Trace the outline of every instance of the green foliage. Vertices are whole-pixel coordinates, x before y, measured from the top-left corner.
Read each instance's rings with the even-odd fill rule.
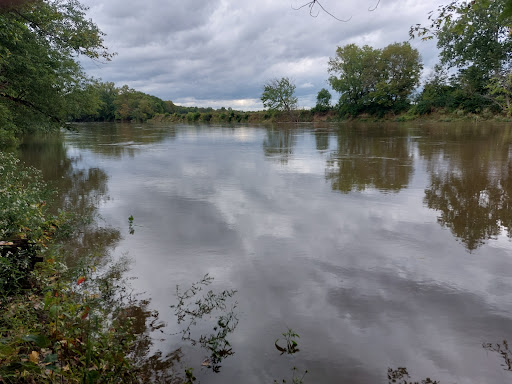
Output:
[[[68,119],[95,107],[90,105],[89,83],[76,59],[76,55],[84,55],[94,59],[109,60],[111,56],[105,50],[103,43],[103,36],[95,24],[85,17],[86,8],[75,0],[49,0],[28,2],[23,6],[10,9],[0,14],[0,119],[7,120],[11,127],[7,129],[3,128],[0,137],[16,134],[37,129],[47,129],[62,125]]]
[[[420,113],[436,108],[436,104],[452,110],[461,110],[467,113],[480,113],[485,110],[502,111],[510,115],[510,86],[507,79],[510,71],[510,61],[512,57],[512,37],[510,33],[511,18],[507,10],[512,9],[512,0],[478,0],[476,1],[453,1],[449,5],[443,6],[429,16],[431,23],[427,28],[417,25],[410,30],[411,36],[419,36],[425,39],[437,37],[438,41],[437,45],[440,50],[441,63],[448,68],[455,68],[459,71],[451,80],[452,89],[445,88],[439,98],[432,97],[431,89],[426,91],[419,100],[420,105],[418,109]]]
[[[485,78],[501,69],[503,65],[509,61],[512,53],[512,37],[507,26],[497,21],[504,7],[505,0],[486,1],[480,0],[471,5],[465,2],[458,4],[452,11],[453,17],[446,21],[436,34],[442,62],[450,67],[465,68],[471,66],[479,71],[479,76]]]
[[[406,43],[393,43],[382,49],[375,49],[366,45],[362,47],[352,44],[337,48],[336,57],[329,60],[330,85],[341,94],[338,106],[342,115],[350,115],[354,116],[362,113],[366,113],[382,115],[388,112],[398,113],[408,108],[410,95],[418,84],[422,66],[418,51]]]
[[[316,105],[314,108],[314,111],[321,112],[326,112],[330,110],[331,108],[330,101],[332,96],[328,90],[324,88],[322,88],[319,92],[317,96],[317,100]]]
[[[125,268],[124,263],[116,264],[102,273],[94,272],[99,269],[98,260],[88,260],[79,267],[71,270],[58,261],[58,255],[54,254],[37,271],[37,286],[23,296],[15,296],[1,303],[0,329],[2,330],[2,339],[0,347],[0,377],[7,382],[18,382],[22,378],[28,382],[46,383],[61,382],[71,383],[90,382],[118,382],[137,383],[137,369],[130,357],[130,351],[139,336],[133,330],[133,319],[125,315],[131,300],[115,295],[121,292],[120,272]]]
[[[491,78],[487,86],[490,95],[494,96],[494,100],[507,115],[510,116],[512,115],[512,107],[511,103],[512,91],[512,73],[508,72],[500,72]]]
[[[276,339],[275,344],[276,349],[280,351],[281,355],[285,353],[290,354],[294,354],[300,351],[298,348],[298,344],[296,339],[301,337],[291,329],[287,329],[289,330],[281,335],[284,337],[284,346],[281,340],[280,343],[280,339]]]
[[[11,154],[0,152],[0,293],[4,298],[17,292],[26,287],[36,260],[36,250],[47,246],[56,228],[57,219],[47,214],[46,201],[50,194],[45,184],[42,180],[41,173],[34,169],[20,166],[19,161]]]
[[[263,95],[262,93],[261,99],[265,108],[275,111],[283,111],[290,112],[295,109],[296,109],[298,100],[294,95],[296,86],[287,76],[280,79],[273,79],[267,82],[264,86]]]
[[[21,239],[27,239],[31,242],[41,244],[45,244],[45,235],[50,229],[51,225],[46,217],[46,201],[50,196],[46,184],[42,181],[42,177],[40,172],[33,168],[28,168],[20,166],[19,161],[11,154],[0,152],[0,239],[4,240]]]
[[[282,333],[283,339],[276,339],[274,345],[281,355],[286,354],[293,355],[301,350],[298,349],[298,344],[296,340],[300,336],[295,332],[292,329],[288,328],[287,332]],[[301,374],[295,365],[292,369],[292,373],[291,384],[301,384],[304,382],[304,378],[308,372],[308,370],[306,370]],[[282,381],[274,380],[274,384],[282,383],[284,384],[288,382],[284,379],[280,380]]]

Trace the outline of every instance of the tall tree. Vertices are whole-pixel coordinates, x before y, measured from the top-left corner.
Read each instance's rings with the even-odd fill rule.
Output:
[[[331,93],[327,90],[327,89],[323,88],[318,92],[317,98],[317,102],[315,107],[315,111],[321,112],[325,112],[331,109],[330,101],[332,97]]]
[[[39,128],[58,126],[74,115],[84,113],[83,102],[90,102],[88,90],[89,82],[77,60],[78,56],[83,55],[96,60],[110,60],[111,56],[103,45],[103,34],[94,23],[85,17],[86,8],[75,0],[35,0],[22,5],[10,8],[0,13],[0,122],[4,122],[0,128],[0,137]]]
[[[367,45],[360,47],[354,44],[350,44],[343,47],[338,47],[336,51],[336,57],[330,58],[328,71],[331,75],[329,81],[333,89],[341,94],[339,102],[345,112],[350,114],[355,115],[363,111],[370,98],[370,94],[375,91],[378,80],[377,73],[374,67],[379,55],[379,51]]]
[[[337,48],[336,57],[329,59],[329,71],[331,75],[329,80],[333,89],[341,94],[339,102],[340,112],[344,114],[356,115],[364,112],[381,114],[390,111],[398,112],[406,108],[409,103],[409,97],[418,84],[422,67],[420,55],[417,50],[411,47],[408,42],[391,44],[383,49],[375,49],[366,45],[362,47],[352,44]]]
[[[263,93],[261,97],[264,107],[270,110],[290,112],[295,109],[296,109],[298,100],[294,95],[296,86],[287,76],[280,79],[273,79],[267,82],[264,86]]]

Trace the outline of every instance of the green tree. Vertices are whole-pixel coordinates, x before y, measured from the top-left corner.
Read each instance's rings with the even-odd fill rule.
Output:
[[[340,113],[352,115],[363,113],[381,114],[390,111],[398,112],[406,108],[409,104],[409,98],[418,83],[422,67],[420,55],[417,50],[412,48],[409,43],[394,43],[382,49],[375,49],[367,45],[360,47],[354,44],[350,44],[343,47],[338,47],[335,57],[329,60],[330,85],[341,94],[339,102]]]
[[[270,110],[290,112],[296,109],[298,100],[294,95],[296,86],[288,77],[284,77],[280,79],[272,79],[265,84],[263,93],[261,97],[264,107]]]
[[[315,107],[315,111],[321,112],[325,112],[331,109],[330,101],[332,97],[331,93],[326,89],[322,88],[319,92],[317,96],[317,102]]]
[[[419,53],[416,49],[412,48],[408,42],[390,44],[381,51],[379,63],[379,81],[377,85],[374,97],[376,102],[386,109],[390,109],[396,112],[400,112],[409,106],[409,97],[419,83],[420,76],[423,67]]]
[[[512,48],[512,37],[510,32],[512,4],[512,0],[477,0],[475,1],[455,1],[440,8],[430,16],[431,24],[426,27],[419,25],[412,27],[410,32],[411,36],[418,36],[424,39],[437,38],[440,51],[441,64],[448,68],[456,68],[458,73],[451,82],[455,89],[453,93],[454,108],[458,108],[469,112],[479,112],[487,108],[497,111],[509,111],[507,100],[509,92],[506,80],[511,70]]]
[[[340,111],[345,114],[357,115],[365,110],[365,105],[369,100],[369,95],[375,91],[378,80],[377,76],[377,72],[374,67],[379,55],[378,51],[367,45],[360,47],[354,44],[350,44],[343,47],[338,47],[336,51],[336,58],[330,58],[328,70],[331,75],[329,81],[333,89],[341,94],[339,101]]]
[[[109,60],[111,56],[103,45],[103,35],[94,23],[85,17],[86,8],[75,0],[47,0],[29,2],[25,4],[3,9],[0,13],[0,121],[4,122],[0,128],[0,136],[11,136],[32,130],[59,126],[71,117],[81,114],[86,110],[90,113],[94,106],[83,107],[85,102],[90,103],[90,83],[76,59],[80,54],[96,60]]]
[[[495,103],[499,104],[500,108],[506,112],[508,116],[512,116],[512,106],[511,102],[512,94],[512,72],[501,72],[493,76],[490,80],[487,86],[489,90],[490,95],[494,96]]]
[[[487,1],[471,2],[461,2],[454,11],[456,17],[449,18],[436,33],[438,40],[438,47],[441,51],[441,61],[450,67],[465,68],[472,66],[479,71],[482,77],[488,78],[501,70],[510,60],[512,52],[512,37],[508,26],[499,21],[499,16],[505,7],[505,0]]]

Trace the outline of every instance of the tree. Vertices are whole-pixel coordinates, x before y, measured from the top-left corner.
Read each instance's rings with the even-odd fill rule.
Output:
[[[418,84],[422,68],[421,59],[417,50],[411,47],[409,43],[393,43],[382,49],[375,49],[367,45],[360,47],[354,44],[350,44],[343,47],[338,47],[335,58],[329,60],[329,71],[331,75],[329,79],[332,87],[341,94],[339,103],[340,113],[345,114],[356,115],[363,112],[375,114],[380,114],[390,111],[399,112],[408,107],[410,96]]]
[[[409,104],[409,97],[419,83],[422,67],[420,55],[418,51],[410,46],[409,42],[390,44],[381,51],[379,63],[380,71],[375,97],[377,103],[385,107],[385,109],[391,109],[398,112],[407,108]]]
[[[419,36],[425,39],[437,37],[438,41],[437,45],[440,50],[441,64],[449,68],[454,68],[458,69],[458,75],[452,79],[451,83],[457,88],[455,99],[457,107],[469,112],[479,112],[486,108],[506,110],[508,92],[505,80],[511,71],[512,47],[512,37],[510,33],[511,20],[507,13],[512,1],[508,0],[477,0],[475,1],[455,1],[446,6],[439,8],[437,13],[431,14],[431,25],[427,27],[417,25],[411,28],[411,36]]]
[[[267,82],[264,86],[264,90],[261,99],[265,108],[275,111],[285,111],[290,113],[292,110],[296,109],[298,100],[294,95],[294,92],[296,87],[290,79],[286,77],[279,79],[273,79]]]
[[[330,101],[332,97],[330,93],[327,89],[323,88],[322,88],[319,92],[317,96],[317,102],[315,107],[315,111],[321,112],[325,112],[331,109]]]
[[[474,0],[470,1],[466,0],[454,0],[443,6],[439,6],[437,10],[429,12],[429,23],[426,27],[419,24],[411,26],[409,33],[411,38],[420,37],[424,40],[428,40],[433,39],[436,35],[446,24],[451,22],[461,14],[465,14],[468,11],[475,5],[479,8],[484,9],[488,8],[495,0]],[[512,0],[503,0],[498,2],[502,3],[502,10],[497,14],[497,18],[495,21],[508,27],[512,26]]]
[[[336,51],[336,57],[329,60],[329,66],[328,70],[331,74],[329,81],[333,89],[341,94],[339,104],[343,113],[354,115],[361,113],[365,108],[365,104],[369,102],[370,94],[375,91],[378,79],[377,72],[374,67],[379,55],[378,51],[367,45],[360,47],[354,44],[350,44],[343,47],[338,47]]]
[[[90,83],[76,59],[80,54],[96,60],[110,60],[111,56],[103,45],[103,34],[93,22],[85,18],[86,8],[75,0],[28,1],[27,3],[2,10],[0,14],[0,120],[6,122],[0,128],[0,136],[10,136],[30,130],[60,126],[69,118],[84,112],[83,104],[90,101],[89,87]]]
[[[481,73],[482,78],[488,78],[501,70],[503,66],[509,63],[512,52],[512,37],[508,26],[498,21],[505,4],[505,0],[495,0],[493,1],[480,1],[473,4],[463,2],[454,10],[456,17],[448,19],[436,33],[440,50],[441,62],[451,67],[455,67],[460,69],[472,66]]]

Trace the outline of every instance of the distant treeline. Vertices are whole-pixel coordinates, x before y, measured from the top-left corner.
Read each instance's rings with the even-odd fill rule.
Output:
[[[126,85],[117,88],[114,83],[97,81],[89,85],[88,92],[92,101],[89,107],[79,116],[72,120],[77,121],[131,121],[144,122],[150,120],[176,122],[240,122],[270,120],[274,118],[276,114],[272,111],[254,112],[245,112],[223,107],[219,109],[196,107],[188,107],[176,105],[171,101],[165,101],[157,97],[130,88]]]

